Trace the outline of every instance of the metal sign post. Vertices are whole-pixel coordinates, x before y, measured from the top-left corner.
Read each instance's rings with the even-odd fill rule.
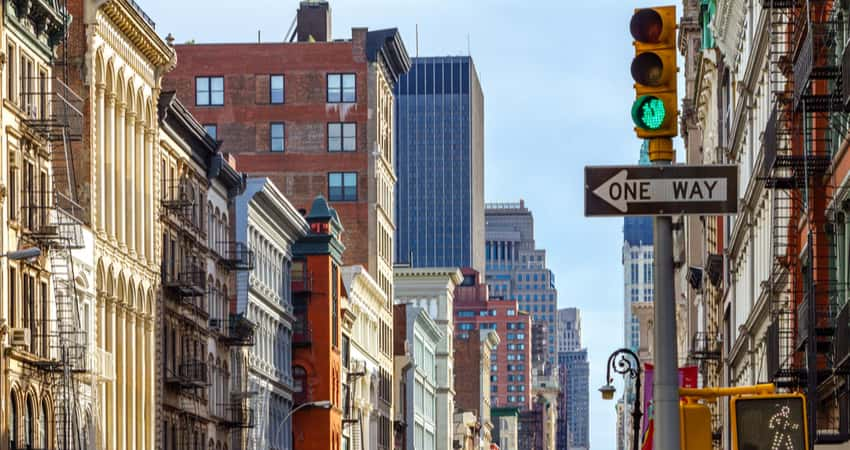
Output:
[[[672,215],[720,215],[737,213],[738,196],[738,170],[736,166],[700,166],[672,165],[672,142],[668,140],[650,141],[650,157],[653,161],[653,166],[585,167],[585,216],[654,216],[654,293],[654,345],[655,365],[654,388],[654,411],[655,417],[654,448],[658,450],[678,450],[680,445],[679,387],[678,372],[676,310],[674,291],[674,275]]]

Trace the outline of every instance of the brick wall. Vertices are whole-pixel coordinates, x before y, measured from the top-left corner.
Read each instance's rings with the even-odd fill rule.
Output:
[[[481,392],[481,380],[479,376],[482,372],[481,361],[481,349],[480,332],[472,329],[469,333],[469,338],[461,339],[456,337],[453,342],[454,346],[454,362],[455,368],[454,372],[455,400],[456,408],[465,411],[474,411],[478,417],[481,395],[489,395],[489,393]]]
[[[342,240],[346,248],[344,255],[345,264],[369,265],[369,183],[374,182],[369,178],[368,111],[368,68],[365,52],[366,29],[353,29],[353,40],[342,42],[243,44],[177,45],[178,67],[165,78],[164,85],[165,90],[176,90],[179,97],[202,124],[216,124],[222,151],[238,155],[239,169],[253,175],[269,176],[296,208],[308,208],[317,194],[328,196],[328,172],[358,172],[357,201],[330,203],[339,213],[344,230]],[[356,102],[348,104],[327,103],[326,73],[354,73],[356,77]],[[327,152],[327,124],[332,122],[353,122],[357,124],[356,151],[348,153]],[[195,80],[197,76],[224,76],[224,106],[195,106]],[[273,122],[283,122],[285,126],[285,152],[270,152],[269,124]],[[284,104],[269,104],[269,75],[285,75]]]

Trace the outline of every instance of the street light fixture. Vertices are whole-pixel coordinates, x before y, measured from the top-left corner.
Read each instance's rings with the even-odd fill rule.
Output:
[[[284,418],[281,422],[277,432],[275,434],[275,438],[273,442],[277,442],[287,420],[297,411],[307,407],[314,407],[324,409],[330,409],[333,405],[331,401],[327,400],[321,401],[306,402],[301,404],[292,409]]]
[[[6,257],[10,260],[14,261],[31,259],[39,257],[41,254],[41,249],[38,247],[29,247],[20,250],[9,252],[5,254],[0,255],[0,258]]]
[[[616,389],[612,384],[611,370],[614,369],[615,373],[621,374],[634,380],[636,393],[632,410],[633,430],[633,449],[638,450],[639,446],[640,430],[641,425],[640,421],[642,417],[640,396],[641,392],[641,369],[639,357],[632,351],[625,348],[621,348],[610,355],[607,365],[606,376],[606,384],[599,389],[604,400],[612,400]]]

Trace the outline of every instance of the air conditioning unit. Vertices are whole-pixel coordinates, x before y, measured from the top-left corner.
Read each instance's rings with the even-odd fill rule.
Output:
[[[12,328],[10,333],[11,337],[11,346],[14,348],[28,348],[31,341],[30,336],[30,330],[26,328]]]

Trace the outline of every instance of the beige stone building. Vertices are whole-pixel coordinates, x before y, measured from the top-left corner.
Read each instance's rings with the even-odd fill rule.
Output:
[[[91,296],[82,304],[90,279],[82,267],[75,268],[74,250],[84,245],[83,230],[74,214],[71,179],[55,160],[68,148],[58,136],[73,138],[79,133],[80,116],[65,108],[79,106],[78,98],[53,79],[52,66],[66,32],[67,13],[53,2],[34,4],[6,3],[2,9],[2,92],[0,156],[0,252],[0,298],[4,298],[0,312],[0,338],[3,350],[0,362],[0,408],[3,439],[0,448],[43,448],[66,443],[71,436],[84,443],[90,437],[86,424],[91,412],[89,391],[83,385],[85,377],[69,374],[88,372],[86,313],[91,310]],[[40,256],[22,258],[6,254],[24,249],[39,250]],[[60,97],[73,103],[57,102]]]
[[[115,362],[113,381],[100,385],[96,394],[100,407],[94,420],[97,431],[97,449],[149,449],[157,446],[160,371],[156,369],[161,363],[157,350],[162,327],[156,320],[161,310],[159,263],[161,243],[160,200],[159,131],[156,108],[162,77],[176,62],[173,50],[155,33],[155,23],[132,1],[68,0],[68,10],[74,17],[66,57],[69,66],[64,79],[85,101],[82,139],[67,162],[75,168],[74,185],[81,194],[78,200],[84,211],[84,220],[94,233],[93,256],[97,301],[93,324],[97,349]]]
[[[462,282],[463,276],[458,268],[407,268],[397,267],[394,271],[395,304],[413,304],[426,310],[443,335],[435,350],[436,376],[436,442],[435,446],[437,450],[450,450],[452,446],[453,414],[455,410],[454,365],[454,288]]]
[[[350,318],[343,321],[342,359],[345,375],[343,391],[344,417],[343,439],[348,441],[350,450],[379,449],[390,449],[393,441],[392,418],[393,407],[392,374],[394,369],[392,354],[393,337],[392,333],[393,317],[389,302],[384,292],[364,267],[358,265],[342,267],[342,277],[346,294],[346,304],[344,318]]]

